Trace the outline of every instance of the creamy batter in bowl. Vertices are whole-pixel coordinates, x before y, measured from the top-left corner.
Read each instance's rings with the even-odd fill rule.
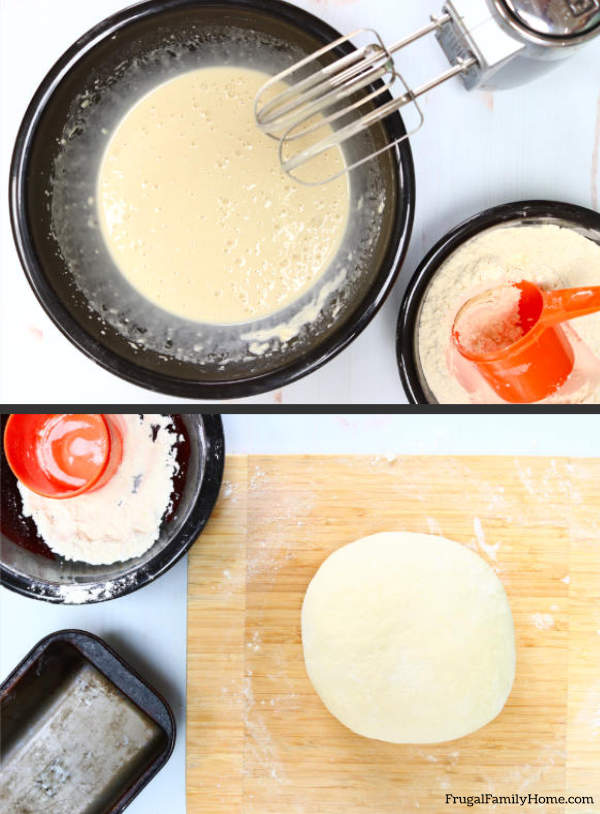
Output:
[[[409,283],[400,312],[397,330],[397,356],[401,380],[411,403],[503,403],[492,390],[459,363],[459,376],[451,375],[450,368],[456,373],[457,361],[450,349],[451,311],[458,310],[464,299],[492,286],[491,280],[503,281],[505,260],[515,273],[522,271],[521,279],[530,279],[544,287],[549,279],[553,289],[600,284],[600,213],[567,203],[548,201],[526,201],[499,206],[481,213],[455,228],[440,240],[422,261]],[[600,315],[595,314],[575,320],[566,329],[576,354],[576,367],[567,384],[543,403],[600,403]],[[538,253],[535,249],[537,239],[547,242]],[[465,383],[474,388],[475,397],[464,387]],[[516,230],[526,230],[521,238]],[[446,338],[445,322],[449,325]]]
[[[309,290],[337,257],[348,226],[349,186],[346,174],[325,185],[295,184],[280,168],[276,145],[257,128],[251,102],[270,75],[237,65],[209,67],[188,71],[156,87],[133,106],[112,134],[100,166],[96,195],[100,227],[115,263],[127,280],[148,300],[175,315],[198,322],[223,325],[252,322],[284,310]],[[314,178],[327,177],[345,169],[340,148],[318,156],[311,169]]]
[[[146,299],[121,273],[103,238],[97,201],[97,182],[103,155],[119,123],[131,107],[155,88],[190,71],[219,66],[241,67],[273,74],[337,36],[337,32],[307,12],[275,0],[170,0],[140,4],[109,18],[78,41],[48,74],[27,112],[17,142],[12,166],[11,207],[14,234],[24,268],[38,298],[62,331],[84,352],[108,369],[137,384],[170,394],[200,398],[225,398],[251,395],[284,385],[319,367],[355,338],[375,314],[395,281],[409,238],[414,208],[414,178],[410,150],[407,141],[351,174],[348,223],[337,250],[322,274],[276,313],[250,315],[246,322],[215,324],[177,314]],[[378,147],[406,132],[398,115],[364,137],[363,148]]]

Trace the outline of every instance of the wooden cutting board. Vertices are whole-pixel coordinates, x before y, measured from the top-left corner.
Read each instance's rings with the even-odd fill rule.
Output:
[[[487,457],[440,457],[229,456],[217,509],[189,558],[187,784],[188,810],[195,814],[344,814],[464,811],[600,812],[600,460]],[[393,745],[358,737],[333,718],[322,705],[305,674],[301,642],[300,612],[304,591],[317,568],[330,552],[362,535],[391,530],[440,533],[478,551],[498,573],[507,591],[515,620],[518,653],[516,679],[508,704],[497,719],[469,737],[435,746]],[[446,796],[487,794],[592,795],[595,803],[573,806],[559,804],[484,806],[446,805]],[[449,626],[445,636],[460,635]]]

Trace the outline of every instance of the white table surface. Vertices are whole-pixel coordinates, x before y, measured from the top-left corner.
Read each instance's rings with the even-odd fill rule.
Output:
[[[233,415],[223,417],[228,453],[316,453],[392,455],[399,454],[489,454],[599,457],[600,439],[597,430],[597,415],[580,415],[574,422],[571,415],[505,415],[500,419],[493,415],[346,415],[287,416]],[[178,734],[175,752],[166,766],[128,809],[131,814],[185,814],[186,575],[186,564],[184,560],[156,582],[129,596],[98,605],[82,606],[55,606],[21,597],[0,587],[0,679],[1,681],[37,641],[52,631],[70,627],[83,628],[104,637],[166,696],[177,718]]]
[[[527,198],[554,198],[597,208],[600,185],[600,44],[596,41],[550,74],[520,88],[493,94],[481,92],[466,93],[457,79],[425,98],[426,127],[412,140],[417,178],[417,211],[410,250],[399,281],[381,312],[356,342],[324,368],[286,388],[247,400],[256,403],[402,403],[406,401],[397,373],[394,342],[397,315],[405,284],[427,250],[451,227],[472,214],[498,203]],[[174,400],[129,384],[89,361],[64,338],[42,311],[24,278],[11,240],[5,194],[0,196],[2,211],[2,255],[1,362],[3,375],[0,399],[7,403],[161,403]],[[63,50],[91,25],[124,5],[123,0],[2,0],[2,184],[6,180],[12,144],[23,112],[40,79]],[[296,0],[296,4],[320,15],[339,29],[348,31],[365,24],[376,28],[391,42],[425,23],[430,13],[441,10],[441,0]],[[416,84],[447,64],[434,38],[416,45],[399,64],[408,81]]]

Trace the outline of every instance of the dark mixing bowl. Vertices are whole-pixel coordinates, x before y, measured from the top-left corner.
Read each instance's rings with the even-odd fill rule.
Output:
[[[418,330],[422,306],[429,285],[444,262],[467,241],[484,231],[493,228],[540,224],[551,224],[572,229],[600,245],[600,213],[575,205],[556,201],[532,200],[505,204],[483,211],[457,226],[440,239],[424,258],[410,280],[402,304],[397,325],[396,343],[397,359],[400,376],[409,401],[413,404],[437,404],[436,399],[427,384],[420,362],[418,348]]]
[[[279,0],[154,0],[120,11],[83,35],[59,60],[44,79],[27,110],[17,138],[10,175],[10,206],[14,237],[26,275],[41,304],[63,333],[83,352],[110,371],[140,386],[183,397],[225,399],[252,395],[287,384],[317,369],[351,342],[376,314],[394,283],[407,248],[414,214],[414,169],[408,140],[351,173],[351,214],[342,247],[329,268],[307,293],[277,314],[239,326],[208,325],[182,319],[146,302],[122,277],[108,253],[98,227],[95,181],[103,152],[117,123],[134,102],[156,85],[184,71],[216,64],[240,64],[274,73],[339,36],[336,31],[315,16]],[[407,133],[398,113],[362,136],[362,150],[382,147]],[[276,330],[283,323],[301,326],[290,334]],[[316,315],[304,320],[317,302]]]
[[[152,581],[172,567],[190,548],[208,521],[219,492],[224,464],[224,440],[221,419],[217,416],[184,414],[173,416],[175,428],[181,436],[176,445],[179,470],[175,476],[171,506],[161,525],[159,538],[142,556],[108,565],[94,565],[66,560],[50,551],[37,534],[33,519],[21,516],[21,499],[16,479],[9,468],[2,450],[2,470],[0,556],[0,584],[24,595],[57,603],[78,604],[103,601],[130,593]],[[7,417],[2,415],[2,432]]]

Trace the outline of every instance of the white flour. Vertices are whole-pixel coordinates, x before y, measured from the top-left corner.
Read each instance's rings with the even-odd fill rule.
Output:
[[[472,392],[468,391],[449,370],[451,326],[459,309],[468,298],[500,282],[528,280],[546,289],[600,285],[600,246],[572,230],[552,225],[498,228],[491,229],[473,238],[449,257],[436,274],[425,295],[418,328],[418,351],[424,375],[430,389],[439,403],[500,402],[500,398],[484,381],[472,364],[464,360],[468,376],[475,383]],[[564,387],[543,402],[553,403],[600,403],[600,312],[571,321],[566,328],[576,352],[576,367]]]
[[[53,551],[67,559],[87,562],[93,564],[108,564],[138,556],[148,549],[158,538],[161,520],[168,507],[173,486],[173,477],[178,467],[174,446],[177,436],[171,428],[171,418],[158,415],[134,415],[121,415],[125,425],[123,457],[120,467],[108,483],[99,490],[71,498],[60,500],[42,497],[32,492],[19,482],[18,486],[23,502],[23,515],[32,517],[42,538]],[[156,440],[153,440],[153,427],[157,429]]]

